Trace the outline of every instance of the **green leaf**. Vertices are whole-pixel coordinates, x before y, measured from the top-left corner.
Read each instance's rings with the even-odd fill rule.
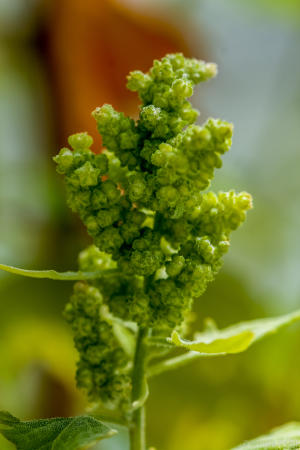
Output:
[[[137,327],[136,323],[132,322],[125,321],[115,316],[104,306],[101,310],[101,316],[105,318],[109,322],[112,327],[113,332],[120,345],[123,349],[128,357],[133,359],[135,350],[136,340]]]
[[[262,436],[250,441],[244,443],[231,450],[300,450],[300,423],[295,422],[291,422],[280,427],[274,429],[268,434]]]
[[[68,281],[77,280],[83,280],[94,279],[99,278],[107,274],[110,274],[115,271],[114,269],[106,270],[102,272],[98,271],[99,272],[84,272],[80,271],[76,272],[69,271],[65,272],[58,272],[54,270],[29,270],[18,268],[11,266],[0,264],[0,270],[19,275],[27,277],[36,278],[40,278],[44,279],[46,278],[56,280],[64,280]]]
[[[6,439],[15,444],[17,450],[75,450],[89,447],[102,439],[110,437],[116,433],[116,431],[108,427],[95,418],[90,416],[82,416],[66,418],[56,418],[27,421],[21,421],[7,412],[3,411],[0,414],[0,431]]]
[[[283,326],[290,324],[300,319],[300,310],[292,313],[277,317],[244,322],[234,325],[224,329],[220,330],[211,325],[204,332],[196,334],[196,339],[193,341],[182,339],[176,331],[173,332],[170,341],[177,346],[185,348],[192,351],[198,352],[204,356],[208,354],[221,355],[239,353],[244,351],[255,342],[270,334],[274,333]]]
[[[135,336],[132,331],[127,328],[121,323],[115,320],[112,321],[112,326],[114,334],[119,343],[120,344],[127,355],[128,356],[133,359],[134,355],[135,345]]]

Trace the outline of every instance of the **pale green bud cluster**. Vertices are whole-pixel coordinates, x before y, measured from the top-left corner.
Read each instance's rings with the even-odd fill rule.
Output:
[[[215,64],[208,63],[194,59],[185,58],[182,54],[170,54],[160,60],[155,60],[153,66],[147,74],[140,71],[131,72],[128,78],[127,88],[138,93],[140,98],[144,106],[152,105],[156,108],[161,108],[164,110],[180,111],[182,119],[192,123],[196,119],[190,104],[185,100],[193,94],[193,86],[216,75],[217,69]]]
[[[65,308],[64,315],[66,319],[71,325],[73,330],[75,346],[78,351],[80,358],[77,364],[77,370],[76,377],[78,387],[83,388],[91,400],[99,400],[108,407],[116,406],[123,406],[128,400],[131,388],[130,384],[130,380],[126,372],[126,366],[128,363],[128,358],[116,338],[113,332],[113,326],[102,311],[105,307],[103,304],[103,299],[99,290],[95,287],[82,282],[77,282],[74,287],[74,292]]]
[[[222,165],[221,156],[230,149],[233,128],[231,124],[217,119],[209,119],[202,127],[194,124],[198,114],[186,99],[192,95],[194,85],[210,78],[216,74],[216,66],[175,54],[156,61],[147,74],[136,70],[128,76],[128,89],[138,92],[142,101],[139,118],[136,122],[106,105],[96,109],[93,114],[106,149],[102,154],[94,154],[90,149],[93,139],[84,132],[69,137],[70,149],[63,148],[55,158],[58,165],[58,172],[64,174],[67,187],[68,202],[73,211],[78,212],[95,244],[87,250],[80,260],[80,269],[89,271],[112,268],[117,270],[90,283],[101,293],[104,303],[111,313],[121,319],[164,333],[182,325],[194,299],[201,295],[222,265],[222,258],[229,246],[229,236],[245,219],[246,211],[251,208],[251,197],[246,193],[237,194],[233,191],[226,193],[202,192],[210,186],[215,170]],[[87,347],[81,353],[81,362],[86,360]],[[75,340],[81,332],[74,327]],[[97,373],[97,368],[90,367],[90,373]]]

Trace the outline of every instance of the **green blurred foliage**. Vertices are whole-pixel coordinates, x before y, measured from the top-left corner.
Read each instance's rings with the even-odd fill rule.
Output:
[[[1,60],[0,81],[0,205],[1,212],[0,219],[0,230],[1,234],[0,253],[2,260],[12,260],[17,257],[20,262],[27,262],[29,254],[33,255],[37,253],[42,245],[51,215],[51,196],[50,181],[51,177],[48,171],[48,164],[41,149],[49,149],[50,133],[48,129],[47,105],[45,94],[45,85],[37,59],[31,54],[18,47],[0,41]]]
[[[214,3],[221,7],[231,8],[232,6],[240,10],[242,14],[246,13],[255,16],[256,20],[270,20],[297,26],[300,20],[300,4],[298,0],[245,0],[241,1],[235,0],[211,0],[210,3]],[[209,0],[164,0],[163,4],[168,6],[170,8],[179,8],[183,7],[183,12],[188,8],[191,12],[198,8],[201,10]],[[155,3],[160,4],[160,0],[144,0],[144,3]]]
[[[247,438],[252,438],[267,431],[271,428],[292,419],[298,419],[300,415],[300,396],[297,387],[297,379],[299,379],[300,361],[295,357],[300,337],[299,326],[295,325],[291,329],[283,331],[276,336],[272,336],[248,350],[245,354],[197,362],[191,366],[159,377],[150,384],[151,395],[149,401],[149,419],[150,433],[153,437],[152,444],[167,450],[178,450],[182,448],[183,442],[187,450],[225,450]],[[194,329],[200,329],[200,319],[209,316],[216,318],[217,322],[225,326],[246,317],[250,318],[263,317],[266,313],[256,299],[250,297],[238,280],[223,272],[197,305],[198,319]]]
[[[253,1],[244,2],[243,1],[244,5],[253,10],[257,14],[261,13],[270,18],[275,18],[280,21],[289,21],[295,24],[299,24],[300,18],[300,4],[298,0],[251,0]]]

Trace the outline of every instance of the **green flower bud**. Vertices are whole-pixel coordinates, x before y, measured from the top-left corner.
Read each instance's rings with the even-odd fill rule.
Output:
[[[89,234],[93,235],[97,234],[100,230],[100,226],[95,216],[89,216],[86,220],[85,218],[85,223],[87,230],[89,233]]]
[[[166,268],[167,274],[171,277],[177,276],[182,270],[185,264],[185,259],[183,256],[179,255],[175,255],[172,259],[171,261],[166,264]]]
[[[140,71],[132,71],[134,72],[130,72],[129,76],[127,77],[128,81],[127,86],[128,89],[134,92],[138,91],[139,92],[145,91],[151,82],[151,77],[146,74]]]
[[[79,185],[84,188],[97,185],[100,173],[99,169],[94,168],[90,162],[86,162],[83,166],[77,169],[74,173],[78,178],[79,181]]]
[[[87,362],[91,364],[92,366],[96,366],[100,364],[102,360],[105,355],[105,346],[103,345],[94,345],[87,347],[86,352],[85,350],[84,356]]]
[[[119,232],[118,229],[112,226],[108,226],[103,232],[99,233],[95,239],[96,244],[99,248],[101,250],[108,253],[115,254],[115,252],[119,250],[124,241]]]
[[[120,198],[120,190],[119,190],[114,182],[107,180],[109,181],[105,181],[102,186],[102,189],[107,198],[109,203],[112,204],[114,204],[118,202]]]
[[[81,133],[77,133],[72,135],[68,138],[68,142],[69,144],[74,150],[89,149],[93,143],[93,138],[85,132]]]
[[[162,253],[158,251],[142,251],[134,250],[131,256],[131,264],[134,272],[140,275],[150,275],[154,273],[160,266],[162,261]]]
[[[177,79],[172,83],[172,88],[173,94],[176,99],[184,99],[191,96],[193,93],[193,85],[191,81],[181,79]]]
[[[108,168],[108,159],[106,155],[104,154],[100,154],[95,156],[95,165],[99,170],[99,174],[102,175],[103,175],[107,174]]]
[[[59,153],[59,154],[54,157],[53,159],[58,165],[57,170],[59,173],[64,174],[68,172],[71,168],[73,164],[73,155],[72,151],[67,148],[62,148]]]
[[[108,204],[108,198],[103,189],[96,188],[98,189],[94,189],[94,190],[91,197],[91,205],[94,210],[98,210],[103,208],[107,206]]]
[[[129,197],[132,202],[136,202],[137,201],[145,195],[145,192],[147,187],[146,182],[142,174],[135,173],[137,174],[132,174],[128,179],[128,193]]]
[[[93,372],[87,367],[81,367],[81,365],[80,365],[77,370],[76,374],[77,386],[84,389],[89,393],[94,390],[93,389],[94,384],[93,379]]]
[[[117,206],[113,206],[111,209],[107,210],[100,210],[97,216],[97,221],[98,225],[102,228],[105,228],[111,225],[120,219],[120,210]]]

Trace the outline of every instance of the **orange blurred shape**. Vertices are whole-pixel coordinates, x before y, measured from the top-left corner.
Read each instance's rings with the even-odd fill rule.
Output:
[[[96,129],[94,120],[91,116],[91,111],[105,103],[110,103],[118,110],[132,116],[137,116],[139,102],[136,94],[126,90],[126,75],[132,70],[148,70],[152,63],[153,59],[160,58],[167,53],[181,51],[188,56],[189,52],[181,31],[169,21],[158,16],[153,10],[149,11],[134,8],[125,1],[107,0],[56,0],[53,4],[49,33],[49,42],[56,97],[55,104],[60,145],[65,145],[68,135],[80,131],[87,131],[93,136],[95,152],[101,149],[101,139]]]

